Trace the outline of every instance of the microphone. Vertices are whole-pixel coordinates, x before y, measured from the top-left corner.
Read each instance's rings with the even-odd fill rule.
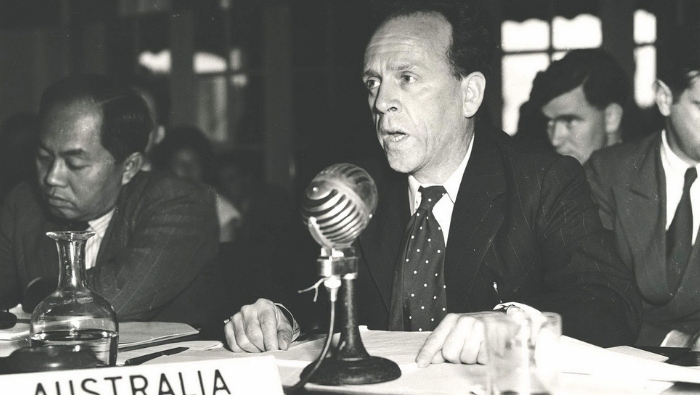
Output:
[[[387,359],[369,355],[362,342],[357,323],[355,281],[357,277],[359,257],[352,244],[369,223],[377,206],[378,194],[374,181],[366,171],[352,164],[340,163],[326,168],[316,175],[306,190],[301,209],[302,216],[312,236],[322,247],[320,256],[317,261],[318,271],[322,280],[307,290],[314,288],[323,282],[328,290],[331,303],[331,322],[330,327],[332,332],[336,298],[340,298],[340,340],[332,355],[325,359],[332,333],[330,333],[321,356],[302,371],[303,380],[297,385],[303,385],[305,379],[317,384],[330,385],[364,384],[384,382],[400,377],[401,373],[397,364]]]
[[[367,226],[377,206],[377,188],[371,176],[363,169],[354,165],[346,163],[331,165],[323,170],[312,180],[305,193],[302,203],[302,217],[312,236],[320,245],[333,249],[348,248],[352,243]]]

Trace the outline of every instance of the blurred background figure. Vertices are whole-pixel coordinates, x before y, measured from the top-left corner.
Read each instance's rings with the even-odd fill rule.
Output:
[[[282,188],[262,181],[262,170],[257,167],[255,160],[242,153],[226,153],[218,158],[216,168],[216,177],[215,184],[226,199],[230,200],[240,213],[240,220],[239,235],[245,243],[272,244],[287,234],[289,224],[296,219],[295,211],[287,194]]]
[[[133,90],[141,96],[146,103],[153,123],[153,129],[149,135],[149,139],[145,154],[142,170],[147,171],[151,170],[152,166],[152,155],[154,148],[164,140],[168,122],[167,118],[169,105],[168,94],[153,81],[144,77],[133,77],[129,84]]]
[[[243,305],[253,303],[259,298],[282,298],[296,302],[300,299],[296,291],[307,286],[308,278],[313,278],[315,270],[313,263],[318,256],[318,247],[309,236],[293,203],[284,189],[277,185],[264,181],[262,164],[255,152],[229,152],[218,155],[215,168],[217,190],[239,210],[241,216],[235,239],[230,243],[221,243],[220,250],[223,276],[229,285],[228,317],[239,310]],[[291,302],[290,308],[294,308],[295,314],[314,322],[311,327],[324,315],[318,313],[325,310],[304,309]]]
[[[593,152],[601,148],[613,145],[629,139],[629,134],[636,130],[630,124],[635,117],[635,105],[632,101],[632,87],[627,76],[614,58],[602,49],[582,49],[571,51],[561,59],[552,63],[545,71],[538,73],[534,80],[529,102],[531,112],[540,111],[547,123],[544,130],[540,129],[542,121],[535,112],[530,118],[520,119],[524,134],[529,134],[534,140],[542,142],[545,132],[551,146],[560,154],[572,156],[584,164]],[[528,119],[533,120],[534,124],[527,125]]]
[[[9,117],[4,121],[0,127],[0,205],[11,189],[22,181],[27,180],[34,180],[34,173],[35,141],[38,128],[38,122],[36,114],[22,112]]]
[[[220,230],[220,242],[226,242],[233,241],[240,226],[241,216],[240,212],[229,199],[220,193],[216,187],[214,164],[214,152],[210,143],[202,132],[198,128],[187,126],[181,126],[168,130],[167,135],[160,144],[155,147],[153,153],[153,160],[155,169],[167,172],[181,178],[206,185],[210,188],[216,199],[216,206]]]

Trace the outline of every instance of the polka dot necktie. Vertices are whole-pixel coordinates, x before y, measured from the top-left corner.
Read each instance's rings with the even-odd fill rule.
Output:
[[[420,205],[411,219],[404,235],[404,252],[401,264],[402,290],[404,305],[404,317],[405,329],[413,331],[432,331],[439,323],[446,314],[446,292],[443,272],[445,249],[445,243],[441,227],[433,215],[432,210],[434,206],[446,192],[443,186],[420,187],[421,199]]]
[[[691,167],[685,172],[684,186],[682,196],[678,205],[673,219],[666,234],[667,248],[667,269],[668,283],[671,291],[675,293],[678,287],[688,262],[692,249],[693,218],[690,194],[690,189],[697,176],[697,172],[695,167]]]

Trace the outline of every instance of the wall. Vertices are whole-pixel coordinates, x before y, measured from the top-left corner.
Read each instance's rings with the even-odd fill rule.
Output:
[[[69,73],[69,68],[67,44],[58,28],[31,28],[14,30],[0,30],[0,122],[16,112],[36,111],[42,92],[46,87]]]

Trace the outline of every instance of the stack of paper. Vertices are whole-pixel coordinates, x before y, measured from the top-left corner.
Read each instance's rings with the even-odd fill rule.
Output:
[[[129,351],[119,351],[117,358],[116,366],[123,366],[126,360],[178,347],[186,347],[188,351],[170,356],[154,359],[145,363],[146,364],[179,362],[200,361],[207,359],[220,359],[218,358],[208,358],[215,353],[210,353],[212,350],[223,349],[223,344],[219,341],[208,341],[196,340],[194,341],[187,341],[150,346],[145,348],[133,349]]]
[[[647,356],[632,355],[615,350],[604,349],[566,336],[562,336],[560,347],[562,353],[561,362],[561,370],[566,373],[583,374],[601,377],[613,377],[620,380],[630,379],[693,383],[700,383],[700,373],[697,369],[667,364],[660,362],[661,358],[651,358]]]
[[[28,339],[30,331],[29,324],[31,317],[31,313],[27,313],[23,311],[21,304],[9,310],[9,312],[14,314],[17,318],[17,322],[14,327],[0,330],[0,341],[14,341]]]
[[[700,383],[700,372],[695,369],[671,365],[661,362],[662,358],[634,355],[627,355],[611,350],[604,349],[563,335],[559,349],[561,353],[561,393],[572,394],[658,394],[672,385],[672,382]],[[423,332],[389,332],[361,330],[364,345],[370,354],[391,359],[397,363],[402,371],[402,377],[396,381],[381,384],[357,386],[352,387],[359,393],[406,394],[422,394],[481,393],[485,380],[485,366],[446,364],[432,365],[426,369],[417,369],[414,359],[429,333]],[[316,358],[321,351],[323,338],[290,348],[287,352],[270,352],[277,360],[284,385],[293,385],[299,378],[300,370]],[[334,390],[323,386],[323,390]]]
[[[190,339],[198,334],[198,330],[186,324],[180,323],[158,322],[124,322],[119,324],[119,350],[124,351],[172,342],[177,339],[182,340]]]
[[[28,338],[30,332],[29,323],[23,323],[18,322],[14,327],[8,329],[4,329],[0,330],[0,341],[12,341],[24,339]]]

